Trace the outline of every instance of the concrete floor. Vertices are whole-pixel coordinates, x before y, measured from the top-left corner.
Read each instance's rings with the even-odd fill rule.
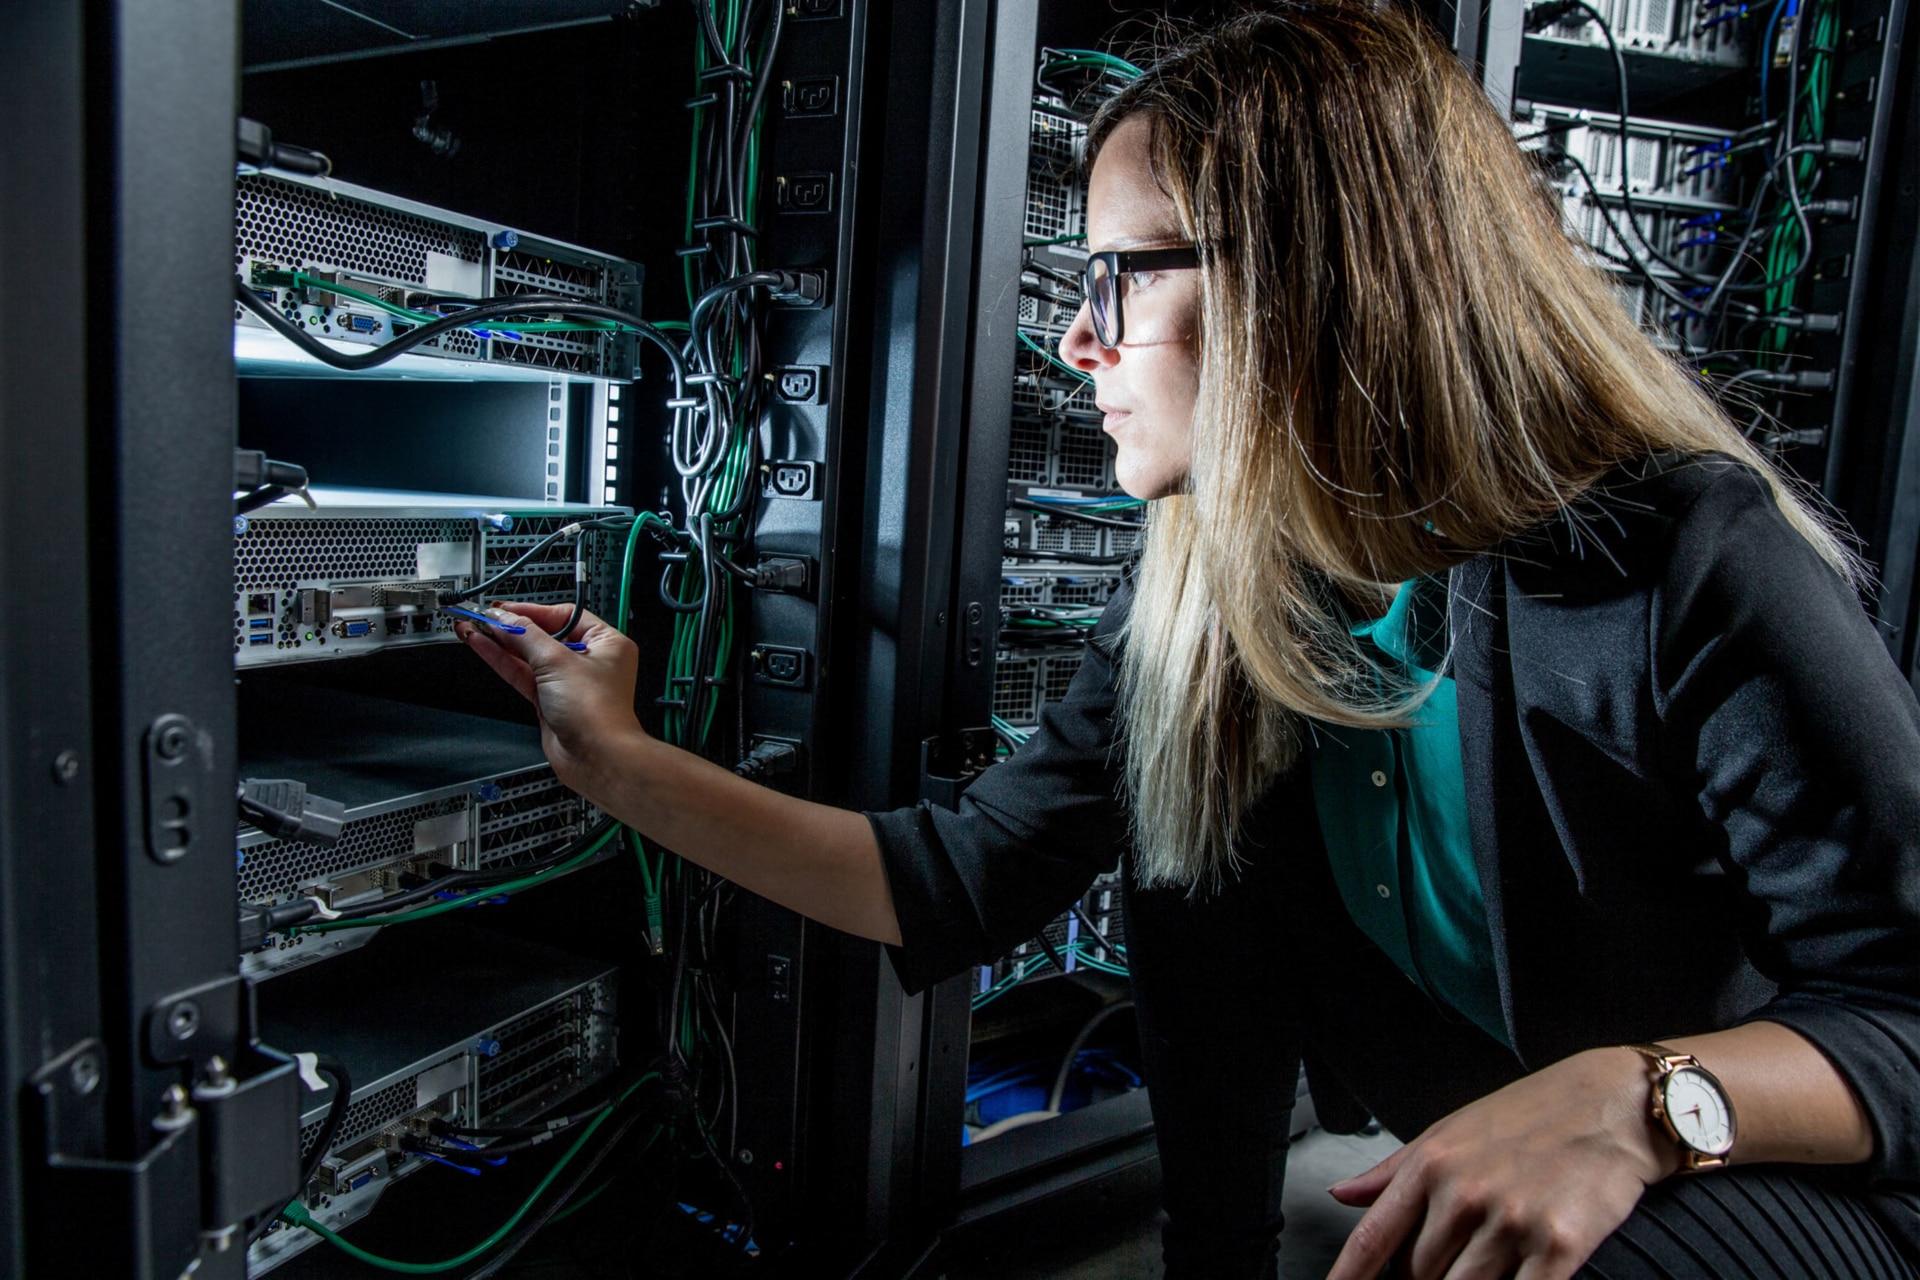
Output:
[[[1344,1137],[1314,1129],[1295,1142],[1289,1156],[1283,1204],[1286,1221],[1280,1257],[1281,1280],[1322,1280],[1362,1212],[1339,1205],[1325,1191],[1326,1186],[1371,1167],[1401,1145],[1390,1136]],[[947,1270],[944,1280],[1159,1280],[1161,1273],[1159,1237],[1162,1214],[1144,1211],[1130,1219],[1093,1225],[1082,1238],[999,1252],[992,1258]]]

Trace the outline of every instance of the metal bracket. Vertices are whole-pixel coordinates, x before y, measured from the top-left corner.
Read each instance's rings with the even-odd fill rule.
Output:
[[[148,1008],[145,1039],[148,1058],[158,1066],[204,1057],[240,1043],[245,987],[239,975],[229,975],[189,990],[163,997]]]
[[[213,738],[184,715],[170,714],[156,719],[145,735],[144,766],[144,806],[147,849],[150,856],[162,864],[173,864],[193,850],[196,834],[216,822],[218,811],[209,792],[214,772]]]
[[[43,1065],[31,1078],[29,1088],[39,1101],[47,1153],[99,1154],[105,1151],[106,1050],[99,1040],[90,1038],[77,1043]]]
[[[302,1099],[297,1063],[287,1056],[259,1045],[248,1045],[230,1072],[215,1058],[206,1077],[193,1089],[192,1102],[201,1116],[206,1157],[203,1163],[202,1212],[214,1252],[226,1252],[246,1222],[277,1211],[300,1192],[299,1118]]]
[[[968,728],[950,734],[923,739],[921,746],[920,800],[951,810],[957,807],[958,799],[971,784],[994,760],[995,736],[990,728]]]
[[[154,1118],[155,1143],[135,1160],[106,1159],[102,1133],[104,1081],[97,1064],[105,1059],[98,1042],[89,1040],[69,1049],[33,1076],[24,1113],[29,1131],[43,1156],[33,1170],[26,1219],[27,1275],[120,1275],[135,1280],[175,1280],[201,1254],[199,1193],[202,1130],[193,1109],[176,1106]],[[222,1277],[234,1269],[202,1269],[203,1276]],[[175,1085],[175,1102],[185,1096]]]

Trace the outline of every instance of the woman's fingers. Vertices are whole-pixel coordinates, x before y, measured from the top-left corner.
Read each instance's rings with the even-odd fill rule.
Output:
[[[535,675],[525,661],[504,649],[473,623],[461,622],[455,628],[458,637],[504,680],[530,702],[538,705]]]
[[[494,603],[489,612],[504,611],[513,615],[530,630],[537,629],[548,636],[567,623],[572,616],[572,606],[568,604],[541,604],[502,600]],[[580,634],[590,623],[600,621],[589,613],[583,613],[581,624],[566,639],[578,639]]]
[[[1427,1207],[1426,1189],[1403,1179],[1389,1185],[1349,1235],[1346,1244],[1328,1275],[1327,1280],[1372,1280],[1382,1274],[1410,1235],[1420,1226]]]
[[[1326,1190],[1340,1203],[1353,1207],[1366,1207],[1372,1205],[1389,1184],[1412,1146],[1401,1147],[1371,1168],[1359,1174],[1331,1185]]]

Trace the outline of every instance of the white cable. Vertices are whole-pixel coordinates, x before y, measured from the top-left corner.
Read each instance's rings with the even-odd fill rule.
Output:
[[[1006,1132],[1057,1117],[1060,1113],[1055,1110],[1037,1110],[1008,1116],[980,1130],[971,1137],[970,1145],[990,1139]]]

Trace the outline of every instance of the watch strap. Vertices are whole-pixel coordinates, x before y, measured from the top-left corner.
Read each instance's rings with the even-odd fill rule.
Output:
[[[1636,1052],[1652,1061],[1663,1075],[1684,1066],[1697,1067],[1701,1065],[1696,1057],[1689,1053],[1678,1053],[1665,1046],[1651,1043],[1627,1043],[1620,1046]]]

